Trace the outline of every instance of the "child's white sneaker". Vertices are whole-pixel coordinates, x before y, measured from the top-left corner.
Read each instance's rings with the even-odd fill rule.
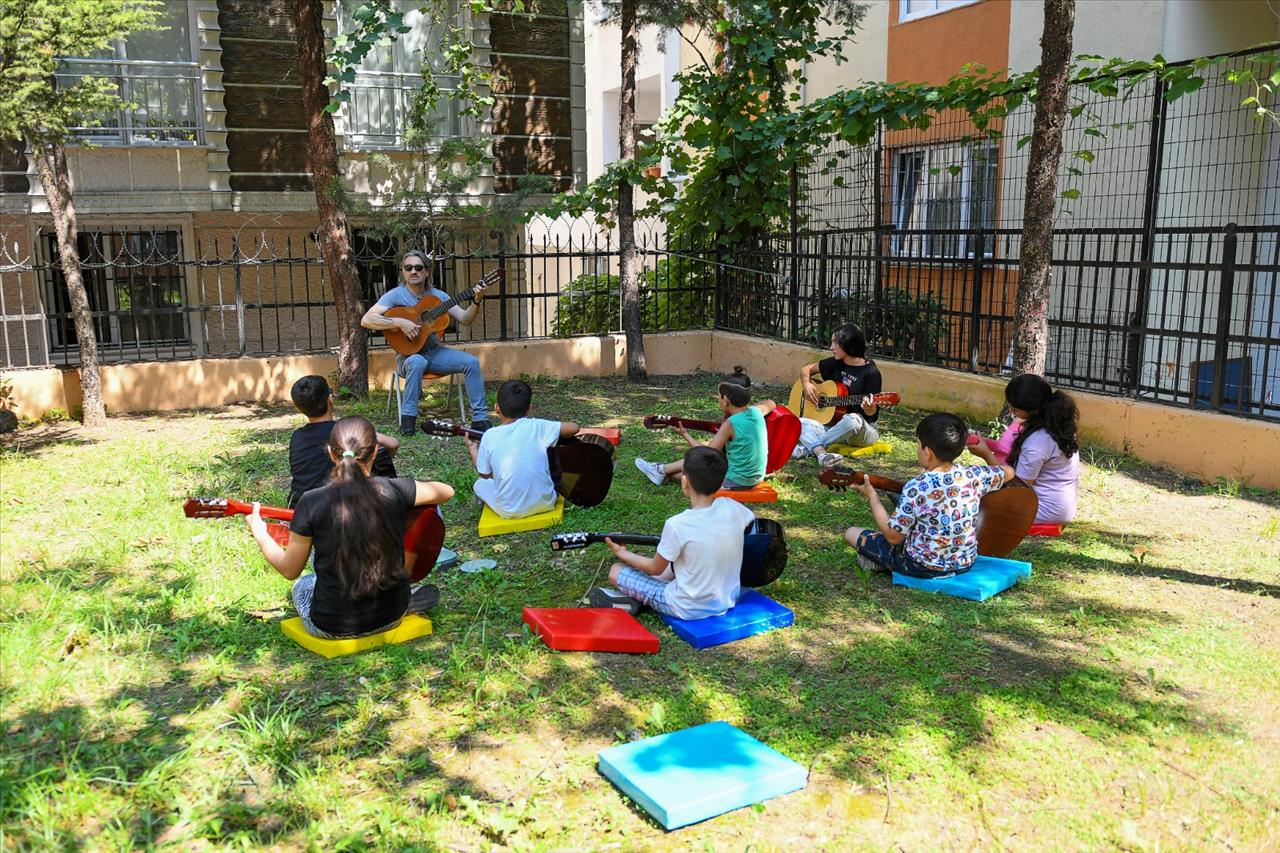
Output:
[[[666,475],[661,464],[654,462],[650,462],[638,457],[635,461],[636,467],[655,485],[662,485],[666,479]]]
[[[842,462],[843,457],[835,452],[825,451],[817,456],[817,461],[822,468],[830,468],[835,467]]]

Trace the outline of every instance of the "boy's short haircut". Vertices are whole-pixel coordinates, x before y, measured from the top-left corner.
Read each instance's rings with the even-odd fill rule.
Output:
[[[307,375],[296,381],[291,390],[291,398],[296,408],[303,414],[309,417],[320,417],[326,413],[331,390],[325,377],[318,375]]]
[[[932,451],[941,461],[950,462],[959,456],[966,446],[967,436],[967,428],[963,420],[954,414],[946,413],[934,413],[921,420],[916,429],[916,435],[922,445]]]
[[[734,407],[745,407],[750,403],[751,395],[751,381],[749,377],[741,366],[735,366],[733,373],[724,377],[718,387],[719,395],[725,397]]]
[[[508,380],[500,387],[497,397],[497,404],[504,417],[511,419],[517,419],[523,417],[528,413],[531,404],[532,390],[529,384],[521,380]]]
[[[863,358],[866,354],[866,338],[860,327],[854,324],[845,324],[834,331],[832,335],[833,340],[848,356]]]
[[[719,450],[706,446],[690,447],[685,453],[683,460],[683,472],[689,482],[691,490],[698,494],[706,496],[712,495],[722,487],[728,468],[727,457]]]

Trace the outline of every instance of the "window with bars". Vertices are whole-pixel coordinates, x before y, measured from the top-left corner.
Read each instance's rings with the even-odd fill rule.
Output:
[[[890,149],[891,177],[891,222],[895,232],[919,231],[924,233],[894,233],[891,244],[891,253],[899,255],[950,257],[971,256],[975,250],[971,234],[957,232],[995,227],[998,180],[998,147],[993,142],[979,142]],[[993,242],[989,239],[984,254],[990,254]]]
[[[404,23],[411,30],[392,41],[375,45],[357,67],[354,81],[349,84],[350,100],[343,108],[346,123],[345,142],[348,148],[365,150],[403,147],[409,116],[423,81],[424,57],[440,88],[447,91],[457,87],[457,77],[444,74],[444,62],[440,48],[446,25],[423,13],[419,0],[392,0],[392,6],[403,15]],[[447,96],[441,98],[429,122],[434,124],[433,137],[443,139],[462,135],[457,103]],[[342,0],[338,8],[339,28],[350,30],[353,16],[365,0]],[[444,3],[450,23],[456,24],[459,18],[457,2]]]
[[[179,230],[149,230],[145,231],[80,231],[77,241],[83,278],[97,340],[105,355],[159,345],[190,344],[190,333],[184,308],[184,280],[181,237]],[[45,234],[45,250],[54,263],[50,265],[47,284],[51,346],[56,350],[75,349],[78,345],[65,282],[58,259],[56,236]]]
[[[929,16],[952,9],[976,3],[980,0],[899,0],[899,21],[906,21]]]
[[[195,62],[194,10],[187,0],[166,0],[160,7],[159,29],[132,33],[123,39],[114,39],[110,47],[90,57],[64,58],[56,77],[59,85],[70,86],[87,77],[115,80],[120,98],[136,108],[82,116],[77,127],[70,128],[75,134],[99,144],[197,144],[201,142],[201,79],[199,63]]]

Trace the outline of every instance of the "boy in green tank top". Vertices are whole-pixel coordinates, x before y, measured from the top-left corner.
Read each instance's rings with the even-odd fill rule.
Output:
[[[724,452],[728,461],[728,468],[722,489],[748,489],[761,482],[765,474],[768,450],[764,416],[773,411],[778,405],[770,399],[750,405],[750,379],[740,366],[736,366],[733,374],[725,377],[718,386],[718,405],[725,419],[719,429],[705,445]],[[656,485],[661,485],[668,477],[681,474],[683,467],[683,460],[663,464],[636,458],[636,467]],[[685,427],[676,425],[675,430],[693,447],[702,446],[702,442],[693,439]]]

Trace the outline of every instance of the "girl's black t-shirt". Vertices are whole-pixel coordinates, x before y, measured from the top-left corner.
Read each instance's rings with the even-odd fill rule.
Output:
[[[309,423],[295,430],[290,437],[289,455],[291,483],[288,507],[295,507],[298,501],[306,491],[324,486],[327,482],[333,469],[333,464],[326,449],[327,443],[336,421],[327,420]],[[374,476],[394,478],[396,473],[392,458],[384,447],[378,446],[372,470]]]
[[[864,364],[853,366],[846,364],[841,360],[834,357],[828,357],[818,362],[819,374],[824,381],[835,381],[845,385],[850,396],[880,393],[882,389],[882,380],[880,372],[873,362],[869,360]],[[872,415],[867,415],[860,407],[851,410],[873,423],[878,419],[879,409]]]
[[[391,624],[404,615],[409,603],[410,585],[407,574],[402,574],[400,580],[389,587],[359,599],[347,599],[343,594],[336,563],[339,543],[334,527],[334,483],[304,493],[298,503],[290,526],[292,531],[312,538],[316,581],[309,618],[320,629],[338,636],[363,634]],[[390,521],[397,535],[396,543],[402,542],[406,526],[406,513],[416,503],[417,483],[411,478],[389,479],[371,476],[370,481],[381,505],[381,511]],[[394,556],[402,562],[403,551]]]

